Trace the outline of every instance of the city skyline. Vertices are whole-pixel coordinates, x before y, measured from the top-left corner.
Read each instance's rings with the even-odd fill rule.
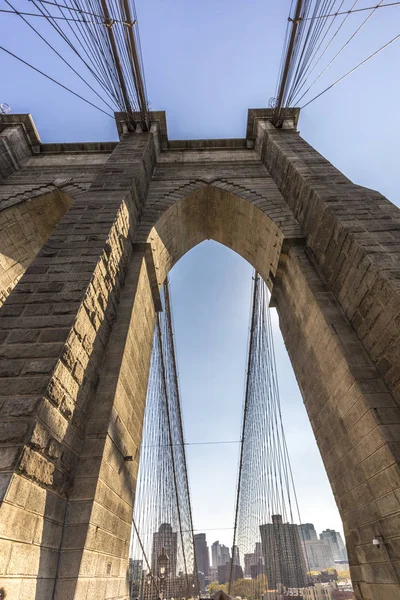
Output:
[[[318,534],[313,523],[292,524],[282,523],[297,528],[307,570],[321,570],[335,566],[335,562],[343,562],[347,561],[346,549],[340,532],[327,528]],[[249,554],[242,553],[237,545],[228,547],[217,540],[208,544],[206,531],[194,534],[195,545],[197,540],[201,543],[202,561],[206,561],[209,567],[206,574],[202,568],[203,563],[199,563],[199,557],[196,545],[196,554],[198,571],[206,575],[205,582],[210,572],[214,569],[218,571],[218,567],[225,567],[227,563],[226,559],[229,555],[229,561],[232,561],[232,548],[234,551],[234,563],[243,569],[243,577],[254,578],[260,573],[254,570],[254,567],[260,568],[260,559],[265,570],[265,555],[262,549],[262,541],[256,541],[254,545],[254,552]],[[271,524],[273,523],[273,516],[271,516]],[[260,525],[260,529],[267,525]],[[253,567],[253,574],[250,568]]]
[[[301,524],[294,523],[301,531],[308,528],[312,529],[315,533],[315,537],[305,538],[308,539],[320,539],[317,537],[326,531],[337,531],[329,528],[322,529],[320,534],[318,534],[318,530],[315,527],[313,523],[299,523]],[[208,545],[207,536],[207,531],[211,531],[206,528],[203,531],[194,529],[194,536],[204,535]],[[219,543],[219,540],[215,540],[215,542],[209,543],[208,548],[210,549],[213,543]],[[232,544],[228,547],[231,552]],[[336,532],[339,533],[342,538],[341,532]],[[227,544],[222,544],[225,545]],[[211,566],[211,561],[210,564]]]
[[[207,576],[212,569],[221,566],[232,560],[232,549],[235,563],[245,568],[245,558],[255,555],[257,559],[262,557],[262,539],[254,541],[254,553],[248,554],[244,553],[237,544],[228,546],[216,540],[210,544],[207,539],[207,530],[200,532],[193,530],[193,540],[198,571],[202,572]],[[345,543],[340,532],[333,529],[327,528],[318,533],[313,523],[291,523],[280,521],[285,525],[297,527],[301,543],[311,544],[325,542],[332,551],[332,562],[347,562],[347,557]],[[151,553],[152,571],[157,572],[157,559],[163,549],[167,555],[171,565],[177,565],[177,557],[179,549],[178,532],[173,530],[172,524],[164,521],[152,534],[152,546]],[[278,515],[271,515],[270,520],[264,524],[260,524],[260,528],[274,523],[274,518]],[[140,562],[137,558],[131,557],[135,563]],[[171,573],[177,568],[171,567]]]
[[[227,585],[230,581],[239,583],[244,578],[252,582],[253,587],[258,585],[259,577],[266,577],[274,588],[284,587],[290,589],[307,588],[312,581],[323,590],[327,582],[332,582],[331,589],[337,589],[337,571],[330,572],[326,570],[336,566],[333,556],[333,550],[340,554],[336,558],[343,563],[344,544],[339,532],[327,528],[318,535],[313,523],[296,524],[283,522],[281,515],[271,515],[271,522],[259,526],[261,541],[255,541],[253,554],[243,554],[238,545],[233,545],[230,549],[217,540],[209,545],[206,532],[193,534],[193,542],[197,558],[197,573],[201,591],[206,592],[209,584]],[[170,523],[163,522],[153,534],[152,559],[152,579],[160,577],[158,561],[160,552],[166,558],[166,562],[169,566],[166,570],[164,590],[166,598],[171,598],[184,591],[187,577],[196,585],[196,573],[175,573],[178,548],[178,532],[174,531]],[[156,589],[150,580],[143,561],[131,557],[129,563],[132,597],[141,597],[156,598]],[[216,566],[210,566],[212,555]],[[346,583],[349,594],[351,590],[351,585]]]

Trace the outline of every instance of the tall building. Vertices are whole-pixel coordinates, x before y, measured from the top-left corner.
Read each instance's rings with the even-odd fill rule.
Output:
[[[256,579],[260,575],[265,575],[265,569],[264,560],[259,558],[257,562],[257,563],[251,565],[250,570],[251,579]]]
[[[310,540],[302,541],[302,546],[307,567],[308,570],[323,570],[332,567],[334,564],[334,560],[330,545],[326,540],[320,540]]]
[[[227,563],[231,561],[230,551],[228,547],[224,545],[220,545],[220,562],[218,566],[224,565]]]
[[[221,584],[225,584],[230,581],[231,571],[231,563],[230,561],[223,565],[218,566],[218,582]],[[243,571],[240,565],[232,565],[232,581],[236,581],[238,579],[243,579]]]
[[[204,573],[200,571],[198,571],[198,578],[201,592],[205,592],[206,590],[206,581]]]
[[[195,549],[197,564],[197,570],[203,573],[205,577],[208,577],[210,569],[209,550],[207,544],[206,538],[206,534],[202,533],[194,534],[194,541]]]
[[[256,542],[255,547],[254,553],[257,560],[260,559],[264,560],[264,557],[262,547],[262,543],[260,542]]]
[[[265,564],[265,571],[268,581],[269,589],[276,589],[279,584],[291,588],[305,587],[306,564],[301,546],[297,524],[283,523],[281,515],[272,515],[272,522],[260,526],[260,531]]]
[[[159,571],[158,566],[158,559],[164,550],[169,559],[168,566],[168,576],[172,578],[177,576],[177,532],[173,532],[171,524],[167,523],[162,523],[159,528],[158,532],[153,533],[153,542],[151,566],[154,574],[158,575]]]
[[[228,547],[216,541],[212,545],[211,549],[212,559],[212,570],[217,569],[218,577],[218,582],[223,584],[229,581],[231,568],[231,560],[230,551]],[[236,579],[243,576],[243,571],[240,566],[239,550],[236,545],[233,549],[235,561],[233,568],[233,577]]]
[[[255,562],[255,558],[254,553],[246,553],[244,556],[244,577],[246,578],[250,578],[251,576],[251,567]]]
[[[218,567],[210,566],[209,582],[217,582],[218,580]]]
[[[236,545],[234,545],[232,550],[233,554],[233,564],[236,565],[240,566],[240,558],[239,547]]]
[[[313,540],[317,541],[319,539],[318,538],[314,525],[310,523],[299,524],[298,526],[300,538],[301,541],[313,541]]]
[[[217,569],[220,564],[220,546],[219,541],[215,541],[212,545],[211,547],[212,561],[212,566]]]
[[[264,558],[262,550],[262,542],[256,542],[255,549],[253,553],[248,553],[244,555],[244,577],[249,578],[254,578],[254,573],[260,574],[264,573]],[[256,569],[253,568],[256,567]]]
[[[329,543],[333,555],[334,561],[348,561],[347,552],[345,546],[340,533],[334,530],[326,529],[320,535],[320,540],[325,540]]]
[[[129,570],[130,592],[131,598],[140,598],[142,595],[143,580],[144,576],[143,565],[143,560],[135,560],[129,557]]]

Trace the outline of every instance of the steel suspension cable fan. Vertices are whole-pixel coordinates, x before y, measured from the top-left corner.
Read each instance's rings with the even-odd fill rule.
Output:
[[[163,312],[157,314],[142,436],[142,442],[134,508],[130,558],[131,597],[146,600],[189,598],[199,594],[199,588],[195,554],[193,528],[182,423],[169,294],[167,281],[163,291]]]
[[[246,596],[247,600],[281,600],[285,598],[300,598],[302,589],[307,585],[308,560],[302,545],[301,533],[296,522],[300,524],[300,517],[283,426],[278,386],[270,310],[268,306],[268,291],[264,282],[256,272],[254,279],[251,325],[242,430],[233,543],[229,583],[229,593],[233,596]]]

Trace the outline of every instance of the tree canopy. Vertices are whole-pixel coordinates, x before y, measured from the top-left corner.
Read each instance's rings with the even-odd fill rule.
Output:
[[[209,591],[210,596],[212,596],[217,592],[221,590],[227,593],[227,585],[223,584],[219,584],[218,582],[211,582],[207,587],[208,593]]]

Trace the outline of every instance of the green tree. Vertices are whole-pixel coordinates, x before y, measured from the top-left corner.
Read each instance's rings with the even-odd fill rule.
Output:
[[[231,590],[231,597],[239,596],[244,599],[251,600],[257,600],[261,598],[268,589],[268,584],[266,576],[261,574],[255,579],[239,579],[235,581],[232,585]]]
[[[350,570],[348,569],[346,570],[342,570],[338,572],[338,579],[341,580],[351,579],[350,572]]]
[[[261,574],[259,575],[258,575],[255,581],[255,597],[257,598],[261,598],[265,593],[268,589],[268,582],[267,578],[265,574]]]
[[[234,596],[239,596],[242,598],[246,598],[249,600],[253,600],[254,596],[253,584],[254,584],[253,580],[241,578],[232,583],[231,590],[231,596],[236,597]]]
[[[220,584],[217,582],[211,582],[207,587],[208,593],[209,591],[210,596],[212,596],[217,592],[222,590],[223,591],[226,593],[227,593],[227,586],[224,584]]]

